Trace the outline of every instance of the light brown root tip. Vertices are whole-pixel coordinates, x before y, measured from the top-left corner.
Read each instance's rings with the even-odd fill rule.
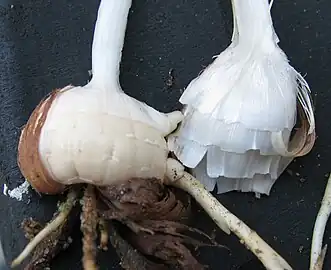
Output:
[[[126,224],[131,230],[137,234],[141,232],[143,232],[147,233],[151,235],[154,235],[154,231],[150,229],[146,228],[144,228],[144,227],[140,225],[135,222],[128,219],[123,219],[122,222]]]
[[[327,245],[325,245],[320,254],[318,257],[318,258],[315,265],[312,270],[322,270],[323,268],[323,266],[327,250]]]
[[[81,226],[81,230],[83,234],[83,257],[82,259],[83,269],[88,270],[97,270],[98,268],[96,262],[96,249],[97,227],[98,223],[97,206],[94,188],[92,185],[88,185],[85,190],[82,202]]]
[[[107,251],[108,249],[108,237],[109,237],[107,228],[106,223],[106,222],[103,218],[99,217],[99,223],[100,241],[99,246],[98,248],[104,251]]]
[[[45,239],[48,235],[54,231],[65,222],[76,201],[77,195],[76,191],[72,188],[67,195],[67,197],[66,201],[59,206],[59,213],[57,217],[55,218],[40,231],[28,244],[22,252],[17,258],[12,261],[11,268],[13,268],[19,266],[33,251],[39,243]]]

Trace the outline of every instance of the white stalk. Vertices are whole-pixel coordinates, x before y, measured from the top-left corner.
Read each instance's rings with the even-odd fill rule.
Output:
[[[231,231],[239,237],[241,243],[247,247],[263,264],[268,270],[292,270],[291,266],[275,251],[254,231],[248,227],[245,223],[234,215],[206,190],[200,182],[191,175],[184,171],[183,166],[177,161],[172,159],[168,159],[167,176],[170,184],[184,190],[190,194],[200,205],[213,220],[224,232],[228,233]]]
[[[331,175],[330,175],[327,183],[325,191],[317,217],[315,223],[313,231],[312,243],[311,247],[310,270],[323,270],[323,265],[324,257],[327,249],[327,245],[322,249],[324,232],[331,212]]]
[[[241,50],[247,54],[248,51],[248,56],[252,57],[252,53],[256,50],[266,49],[267,50],[273,49],[275,45],[274,38],[274,31],[272,22],[271,17],[268,12],[269,8],[269,4],[268,1],[260,1],[248,0],[244,1],[240,0],[232,0],[233,10],[238,29],[239,35],[239,43],[241,46]],[[255,14],[255,16],[251,15]]]
[[[276,180],[294,158],[309,153],[315,141],[315,121],[309,86],[303,78],[288,62],[286,55],[277,44],[279,40],[274,29],[270,12],[271,4],[268,0],[232,0],[234,19],[234,27],[231,45],[224,51],[196,78],[192,80],[180,98],[180,102],[185,106],[184,119],[177,130],[169,137],[168,147],[184,165],[192,169],[193,173],[205,186],[209,190],[213,190],[216,184],[220,193],[236,190],[246,192],[268,194]],[[303,123],[301,128],[290,142],[290,135],[296,123],[297,105],[300,109],[300,119]]]
[[[124,42],[128,16],[129,10],[133,0],[123,0],[119,1],[109,0],[107,1],[101,1],[98,12],[98,18],[95,26],[94,37],[92,47],[92,75],[93,73],[92,84],[97,87],[110,90],[113,89],[119,90],[114,86],[118,85],[119,70],[122,54],[122,50]]]

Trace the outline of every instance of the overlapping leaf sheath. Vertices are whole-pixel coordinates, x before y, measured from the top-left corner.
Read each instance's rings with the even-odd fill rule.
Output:
[[[196,78],[190,83],[180,99],[181,103],[185,105],[184,113],[185,117],[180,127],[169,139],[169,147],[184,165],[192,169],[195,176],[203,182],[208,190],[213,190],[216,184],[220,193],[236,190],[269,194],[271,187],[294,157],[308,153],[314,142],[315,130],[314,115],[311,102],[309,86],[302,76],[290,65],[286,55],[278,45],[278,38],[273,27],[268,0],[233,0],[234,24],[234,32],[231,45],[224,51]],[[296,135],[290,140],[292,131],[297,122],[297,108],[299,108],[302,125]]]

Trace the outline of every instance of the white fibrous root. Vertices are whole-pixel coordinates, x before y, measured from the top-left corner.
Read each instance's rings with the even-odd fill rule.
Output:
[[[76,202],[78,194],[75,190],[71,190],[67,195],[66,201],[60,205],[58,215],[39,232],[28,244],[18,257],[14,259],[11,264],[11,268],[14,268],[21,264],[34,250],[41,242],[45,240],[45,238],[64,224]]]
[[[169,137],[168,144],[169,148],[185,166],[192,169],[192,173],[201,181],[208,190],[213,190],[216,184],[218,193],[230,192],[234,190],[268,195],[274,183],[295,157],[306,155],[313,147],[315,140],[315,120],[309,85],[301,75],[290,65],[286,55],[278,45],[278,39],[273,26],[268,0],[233,0],[234,27],[231,45],[224,51],[196,78],[192,80],[180,98],[180,102],[185,106],[184,119],[177,130]],[[294,129],[298,119],[301,125],[298,129]]]
[[[312,243],[311,247],[310,270],[323,270],[323,264],[327,249],[327,244],[322,249],[323,242],[323,238],[325,230],[331,211],[331,175],[329,175],[328,181],[326,187],[319,211],[316,219],[313,231]]]
[[[232,232],[240,238],[240,242],[256,256],[268,270],[292,270],[291,266],[274,250],[254,231],[248,227],[245,223],[233,214],[208,192],[200,182],[191,175],[185,171],[183,165],[176,160],[169,158],[167,168],[167,179],[170,184],[184,190],[192,196],[213,220],[226,234]]]
[[[61,193],[69,184],[86,183],[98,185],[108,185],[134,178],[152,178],[163,179],[165,173],[168,151],[165,137],[175,129],[183,116],[181,112],[162,113],[143,103],[129,96],[122,91],[119,81],[119,69],[129,10],[131,6],[131,0],[101,0],[95,28],[92,49],[92,80],[84,86],[69,86],[54,91],[41,102],[33,112],[21,134],[18,150],[18,163],[23,175],[38,192],[49,194]]]

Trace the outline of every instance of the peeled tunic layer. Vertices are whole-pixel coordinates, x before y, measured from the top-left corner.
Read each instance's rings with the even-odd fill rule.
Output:
[[[256,173],[263,174],[270,174],[274,177],[276,177],[280,159],[280,155],[261,155],[258,150],[248,150],[244,153],[240,153],[223,151],[220,147],[211,145],[204,147],[195,142],[182,139],[183,140],[177,140],[176,143],[181,142],[184,146],[182,151],[178,148],[173,148],[173,145],[169,145],[169,150],[174,152],[178,158],[184,165],[190,168],[196,168],[203,158],[206,160],[206,169],[209,176],[214,177],[223,176],[233,178],[252,178]]]
[[[181,103],[188,106],[188,110],[200,113],[213,120],[223,121],[227,124],[240,123],[249,129],[269,131],[277,131],[285,129],[292,129],[295,123],[296,117],[296,97],[298,93],[297,86],[297,79],[298,75],[289,64],[285,54],[275,44],[273,48],[269,53],[261,52],[256,59],[250,59],[239,46],[234,47],[233,56],[225,62],[216,60],[201,74],[189,84],[180,99]]]
[[[211,178],[206,172],[206,158],[204,158],[198,166],[192,170],[192,174],[204,184],[205,188],[209,191],[213,191],[216,185],[218,194],[234,191],[249,192],[256,192],[254,193],[269,195],[272,187],[279,176],[281,175],[292,160],[292,158],[288,158],[282,157],[279,162],[279,167],[278,165],[276,177],[273,177],[269,174],[256,174],[250,178],[228,178],[223,176],[214,178]]]
[[[215,146],[226,152],[232,152],[236,154],[242,154],[250,150],[258,150],[262,156],[278,154],[274,147],[272,140],[272,134],[281,132],[286,147],[292,130],[296,121],[296,110],[297,94],[296,84],[297,74],[288,64],[286,56],[276,44],[268,48],[268,51],[260,53],[259,57],[250,59],[239,45],[233,47],[227,55],[222,54],[201,74],[191,82],[181,97],[180,102],[185,105],[184,118],[179,129],[169,137],[169,147],[178,157],[183,164],[191,168],[195,167],[209,150]]]
[[[195,176],[205,185],[208,190],[213,190],[217,183],[219,193],[221,193],[237,190],[245,192],[255,192],[265,194],[269,194],[271,187],[283,171],[288,164],[284,167],[281,163],[283,158],[275,151],[272,141],[272,131],[256,130],[247,128],[241,123],[229,123],[208,117],[196,110],[191,110],[189,114],[186,107],[185,117],[179,129],[169,137],[168,144],[169,150],[174,152],[180,161],[186,166],[193,169]],[[291,130],[285,128],[282,132],[284,141],[287,148]]]
[[[243,42],[232,45],[226,51],[222,53],[196,78],[190,83],[179,100],[185,107],[183,120],[178,130],[169,137],[168,145],[182,163],[195,171],[200,167],[199,178],[208,187],[213,188],[217,184],[222,192],[238,189],[244,191],[254,191],[262,193],[269,193],[271,187],[284,169],[282,156],[279,150],[288,149],[290,134],[296,122],[297,107],[297,98],[301,96],[307,96],[307,87],[302,88],[301,77],[290,65],[284,52],[278,47],[275,34],[272,25],[262,25],[270,32],[256,33],[261,35],[261,39],[247,47]],[[256,30],[261,30],[258,23]],[[242,27],[242,22],[237,23]],[[268,8],[266,5],[260,8]]]
[[[257,130],[251,129],[240,123],[230,123],[213,118],[209,115],[200,113],[198,110],[194,110],[191,106],[190,109],[186,108],[183,120],[178,130],[169,136],[168,143],[169,150],[174,152],[180,161],[186,166],[190,168],[195,168],[206,155],[206,169],[209,177],[217,177],[221,176],[233,178],[251,178],[256,174],[270,174],[273,178],[278,177],[277,173],[280,157],[273,147],[272,139],[273,131]],[[285,128],[282,132],[284,141],[288,143],[291,131]]]
[[[273,155],[278,153],[273,149],[272,142],[272,132],[277,132],[281,131],[285,142],[289,140],[291,131],[288,129],[279,129],[273,131],[254,129],[239,122],[232,123],[227,119],[216,119],[210,114],[204,114],[190,106],[185,108],[184,117],[179,130],[173,133],[170,137],[171,145],[180,147],[185,144],[182,140],[195,142],[206,150],[207,146],[214,145],[220,147],[221,150],[229,152],[244,153],[248,150],[260,150],[261,154],[266,155]],[[235,110],[236,106],[234,104],[233,109]],[[178,142],[174,143],[176,139]]]

